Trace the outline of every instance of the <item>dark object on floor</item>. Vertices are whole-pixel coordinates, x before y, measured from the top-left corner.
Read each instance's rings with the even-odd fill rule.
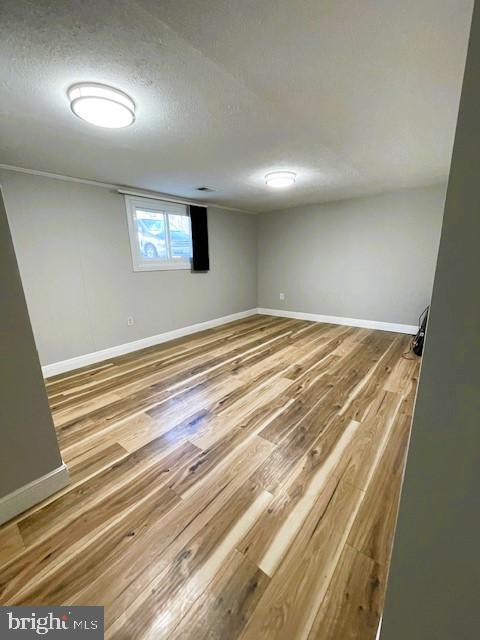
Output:
[[[421,320],[421,324],[420,328],[418,332],[414,338],[412,344],[412,350],[417,356],[421,356],[423,352],[424,341],[425,335],[428,316],[429,306],[423,313],[423,319]]]

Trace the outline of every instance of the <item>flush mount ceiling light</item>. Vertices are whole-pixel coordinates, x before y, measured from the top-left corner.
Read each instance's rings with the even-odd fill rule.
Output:
[[[296,179],[296,174],[291,171],[274,171],[276,172],[271,172],[265,175],[265,182],[267,186],[275,188],[285,188],[290,186],[294,184]]]
[[[121,128],[131,125],[135,119],[135,104],[129,96],[120,90],[104,85],[96,83],[80,83],[72,86],[68,91],[68,97],[70,101],[72,112],[81,119],[98,126],[110,128]]]

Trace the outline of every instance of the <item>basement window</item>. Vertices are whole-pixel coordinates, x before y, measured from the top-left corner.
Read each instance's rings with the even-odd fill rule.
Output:
[[[190,219],[187,205],[152,199],[126,195],[125,198],[133,266],[134,271],[172,270],[179,269],[191,269],[192,243]]]

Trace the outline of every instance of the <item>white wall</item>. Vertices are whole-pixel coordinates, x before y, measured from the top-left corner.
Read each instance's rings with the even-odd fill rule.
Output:
[[[257,289],[256,246],[256,216],[209,207],[208,214],[211,271],[207,273],[193,273],[183,270],[133,273],[125,208],[123,196],[105,188],[3,170],[0,174],[10,225],[38,350],[43,365],[154,335],[159,333],[256,307]],[[135,317],[135,326],[127,326],[127,316]]]
[[[442,221],[445,190],[444,184],[433,187],[405,190],[369,197],[301,207],[260,215],[258,243],[259,265],[258,306],[268,308],[385,322],[417,325],[419,315],[430,301]],[[281,292],[286,296],[285,303],[278,300]]]
[[[34,333],[42,364],[46,365],[248,309],[259,307],[392,323],[415,325],[430,298],[443,212],[445,185],[273,212],[256,216],[209,207],[209,230],[211,271],[207,274],[184,271],[133,272],[124,198],[111,189],[0,169],[0,177]],[[135,317],[135,325],[127,326],[127,316]],[[285,303],[279,300],[280,291],[286,294]]]

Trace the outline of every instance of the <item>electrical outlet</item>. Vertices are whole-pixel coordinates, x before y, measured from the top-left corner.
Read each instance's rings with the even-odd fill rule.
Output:
[[[132,316],[128,316],[127,319],[127,325],[129,326],[133,326],[135,322],[134,317]]]
[[[280,293],[279,296],[281,301],[284,301],[285,299],[285,293]]]

